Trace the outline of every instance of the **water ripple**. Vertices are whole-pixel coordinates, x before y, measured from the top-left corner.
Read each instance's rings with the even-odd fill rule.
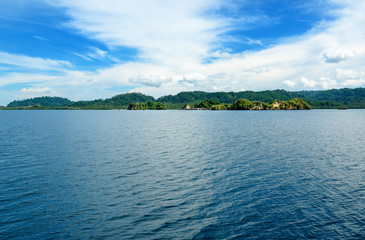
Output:
[[[89,239],[281,239],[305,239],[310,238],[333,239],[361,239],[365,238],[365,134],[365,110],[338,111],[320,110],[316,111],[237,112],[182,111],[0,111],[0,239]]]

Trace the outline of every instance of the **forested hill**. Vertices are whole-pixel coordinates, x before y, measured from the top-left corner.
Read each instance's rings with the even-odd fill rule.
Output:
[[[121,94],[114,96],[114,97],[103,100],[102,99],[90,101],[82,101],[74,102],[71,106],[76,108],[89,109],[126,109],[130,103],[135,103],[152,101],[156,101],[153,97],[145,95],[141,93],[127,93],[125,94]]]
[[[142,102],[155,101],[153,97],[149,96],[139,93],[128,93],[124,94],[120,94],[108,99],[102,99],[87,101],[76,101],[74,102],[68,99],[60,97],[40,97],[22,100],[14,101],[7,105],[8,108],[40,108],[45,107],[64,108],[87,109],[104,109],[123,108],[127,108],[130,103],[138,102]]]
[[[157,101],[165,103],[169,108],[187,103],[194,105],[204,100],[212,100],[224,103],[228,103],[230,104],[239,99],[248,99],[252,101],[258,101],[268,103],[276,99],[286,101],[297,97],[301,98],[308,103],[314,108],[336,108],[345,106],[351,108],[365,108],[365,88],[347,89],[337,89],[318,91],[298,91],[292,92],[284,90],[269,90],[256,92],[252,91],[232,92],[205,92],[201,91],[187,92],[182,92],[176,95],[171,95],[160,97]]]
[[[210,100],[217,101],[221,103],[228,103],[230,104],[239,99],[247,99],[253,101],[259,101],[268,103],[276,99],[284,100],[288,100],[293,98],[292,93],[284,90],[269,90],[265,91],[257,92],[252,91],[232,92],[206,92],[202,91],[184,92],[179,93],[176,95],[171,95],[160,97],[157,101],[167,104],[182,104],[186,103],[194,105],[196,103],[206,100]]]
[[[293,92],[293,97],[299,97],[306,101],[315,108],[332,108],[343,107],[345,106],[351,108],[365,108],[365,88],[359,88],[351,89],[345,88],[343,89],[337,89],[317,91],[305,91]]]
[[[39,106],[48,107],[60,107],[70,105],[74,102],[66,98],[58,97],[52,97],[46,96],[44,97],[40,97],[22,100],[20,100],[14,101],[8,104],[7,107],[15,108],[20,107]]]
[[[135,103],[160,102],[166,105],[170,109],[177,109],[181,108],[186,104],[193,105],[206,100],[213,100],[222,103],[230,104],[240,99],[247,99],[251,101],[258,101],[266,103],[270,103],[276,99],[287,101],[294,98],[301,98],[312,106],[312,108],[337,108],[341,107],[356,108],[365,108],[365,88],[347,89],[338,89],[318,91],[296,91],[292,92],[284,90],[269,90],[256,92],[252,91],[232,92],[205,92],[201,91],[183,92],[176,95],[170,95],[161,97],[157,99],[140,93],[129,93],[117,95],[111,98],[88,101],[80,101],[74,102],[65,98],[55,97],[42,97],[29,99],[18,101],[14,101],[8,104],[8,108],[35,108],[49,107],[60,108],[91,109],[126,109],[130,103]]]

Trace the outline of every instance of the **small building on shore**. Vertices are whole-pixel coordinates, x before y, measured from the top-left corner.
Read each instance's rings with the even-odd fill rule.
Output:
[[[183,108],[183,110],[192,110],[192,109],[189,104],[186,104]]]

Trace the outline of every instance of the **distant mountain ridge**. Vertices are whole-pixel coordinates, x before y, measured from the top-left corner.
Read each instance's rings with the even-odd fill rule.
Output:
[[[206,100],[211,100],[223,103],[232,104],[233,102],[243,98],[252,101],[257,101],[269,103],[277,99],[283,101],[287,101],[294,98],[301,98],[314,108],[337,108],[341,107],[356,108],[365,108],[365,88],[357,88],[353,89],[346,88],[342,89],[338,89],[314,91],[295,91],[277,90],[255,91],[227,92],[207,92],[201,91],[181,92],[175,95],[169,95],[161,97],[157,99],[151,96],[140,93],[131,93],[119,94],[111,98],[88,101],[72,101],[66,98],[58,97],[40,97],[22,100],[13,101],[6,106],[9,108],[45,107],[64,108],[87,109],[126,109],[132,103],[160,102],[166,105],[170,109],[177,109],[181,108],[187,104],[193,105]]]
[[[156,100],[152,96],[148,96],[141,93],[127,93],[123,94],[119,94],[110,98],[103,100],[102,99],[90,101],[79,101],[75,102],[70,106],[73,107],[87,109],[119,109],[117,108],[125,109],[132,103],[146,102],[151,101],[155,102]]]
[[[287,101],[293,98],[300,98],[307,102],[314,108],[336,108],[346,106],[350,108],[365,108],[365,88],[359,88],[351,89],[346,88],[342,89],[323,90],[315,91],[293,91],[279,90],[253,91],[229,92],[205,92],[201,91],[187,92],[182,92],[175,95],[170,95],[161,97],[157,100],[168,105],[167,106],[187,103],[192,105],[204,100],[211,100],[230,104],[239,99],[247,99],[251,101],[258,101],[268,103],[276,99],[279,99],[283,101]]]
[[[55,97],[45,96],[43,97],[39,97],[22,100],[19,100],[13,101],[6,106],[9,107],[23,107],[34,106],[53,107],[60,107],[70,105],[74,102],[66,98],[60,97]]]

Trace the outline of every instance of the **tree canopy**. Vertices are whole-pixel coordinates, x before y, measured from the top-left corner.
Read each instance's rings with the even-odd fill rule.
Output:
[[[72,101],[68,99],[60,97],[42,97],[13,101],[6,106],[9,108],[34,108],[38,109],[43,108],[60,108],[83,109],[127,109],[131,103],[140,104],[150,102],[159,102],[169,109],[181,109],[187,104],[196,108],[223,109],[227,108],[227,104],[231,104],[240,99],[246,99],[253,102],[257,101],[268,105],[277,98],[283,101],[288,101],[296,98],[300,98],[314,108],[365,108],[365,88],[359,88],[351,89],[345,88],[343,89],[337,89],[317,91],[299,91],[273,90],[259,91],[223,92],[205,92],[201,91],[181,92],[175,95],[169,95],[161,97],[157,99],[151,96],[145,95],[141,93],[130,93],[120,94],[110,98],[87,101]]]
[[[45,96],[43,97],[39,97],[22,100],[19,100],[13,101],[6,106],[9,107],[25,107],[36,106],[53,107],[57,107],[66,106],[72,104],[72,101],[66,98],[59,97],[55,97]]]

